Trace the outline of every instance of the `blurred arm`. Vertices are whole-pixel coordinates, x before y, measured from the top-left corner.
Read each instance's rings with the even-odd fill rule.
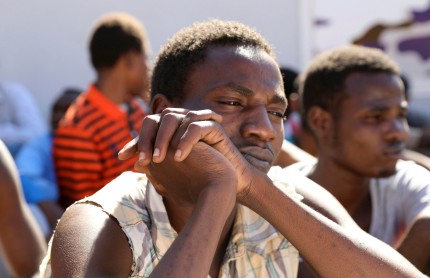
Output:
[[[0,245],[8,267],[13,275],[17,277],[30,276],[37,273],[39,265],[46,251],[46,245],[42,233],[33,218],[23,198],[17,171],[12,158],[8,153],[6,148],[0,141],[0,174],[1,178],[0,189],[0,228]]]

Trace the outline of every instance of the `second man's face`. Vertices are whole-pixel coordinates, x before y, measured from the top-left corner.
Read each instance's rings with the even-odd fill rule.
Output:
[[[372,177],[382,177],[392,175],[395,171],[395,166],[398,159],[402,158],[408,134],[408,126],[406,121],[407,105],[399,76],[383,73],[351,73],[345,81],[345,91],[347,98],[341,103],[338,118],[333,129],[332,140],[330,144],[331,154],[336,161],[357,174]]]
[[[273,58],[263,51],[248,47],[219,46],[210,48],[204,61],[196,65],[188,76],[184,90],[185,97],[181,107],[193,110],[210,109],[223,116],[222,126],[226,133],[248,162],[262,171],[267,172],[280,150],[283,140],[283,117],[287,104],[282,86],[282,79],[277,65]]]

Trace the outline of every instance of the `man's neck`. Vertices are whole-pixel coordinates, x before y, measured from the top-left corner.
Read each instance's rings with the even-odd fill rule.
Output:
[[[125,101],[127,93],[123,82],[121,77],[117,75],[110,71],[106,71],[99,73],[98,78],[95,84],[102,94],[104,95],[113,102],[119,105]]]
[[[336,167],[336,165],[325,163],[322,161],[318,161],[311,173],[309,174],[309,178],[325,188],[333,195],[335,196],[351,215],[354,215],[357,210],[360,210],[363,204],[368,201],[370,178],[364,177],[350,171],[342,167]]]

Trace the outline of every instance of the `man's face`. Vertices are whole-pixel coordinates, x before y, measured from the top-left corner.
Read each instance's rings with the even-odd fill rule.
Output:
[[[280,150],[283,140],[283,117],[287,104],[283,91],[281,74],[276,63],[266,52],[246,47],[224,46],[210,47],[204,61],[196,65],[188,76],[184,90],[185,98],[181,103],[181,107],[193,110],[209,109],[223,116],[222,126],[228,136],[248,161],[254,166],[266,173]]]
[[[145,98],[147,93],[149,92],[150,77],[149,76],[150,70],[149,61],[147,57],[142,53],[132,51],[128,54],[129,58],[130,63],[129,63],[127,79],[128,92],[131,97],[137,96],[138,97]]]
[[[392,175],[395,171],[395,166],[398,159],[402,157],[408,134],[408,126],[406,121],[407,105],[399,76],[382,73],[352,73],[346,78],[344,89],[348,97],[341,103],[337,119],[334,123],[329,146],[321,146],[322,149],[327,148],[325,153],[330,155],[333,161],[341,167],[358,175],[368,177],[382,177]]]

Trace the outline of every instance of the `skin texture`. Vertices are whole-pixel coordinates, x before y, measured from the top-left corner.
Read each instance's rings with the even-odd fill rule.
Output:
[[[13,277],[30,277],[38,272],[38,267],[46,251],[46,244],[43,235],[32,216],[26,204],[22,194],[18,174],[12,157],[1,140],[0,141],[0,223],[0,250],[8,268]]]
[[[308,121],[315,133],[321,147],[318,151],[318,162],[310,178],[324,187],[336,197],[362,229],[369,231],[372,212],[369,191],[369,179],[376,177],[385,177],[394,173],[397,160],[404,157],[405,143],[407,139],[408,127],[406,121],[407,104],[404,98],[403,89],[398,76],[381,73],[374,74],[364,73],[352,73],[346,78],[344,91],[348,98],[340,104],[338,116],[336,119],[326,111],[316,107],[312,108]],[[398,250],[423,272],[429,267],[430,259],[430,248],[422,248],[423,244],[429,247],[428,232],[430,219],[422,216],[413,226]]]
[[[209,48],[205,61],[194,67],[186,82],[185,99],[170,101],[160,95],[153,99],[151,107],[155,114],[144,119],[141,133],[143,140],[135,140],[126,146],[119,156],[124,159],[141,152],[136,169],[145,172],[163,198],[170,219],[178,219],[171,225],[180,234],[150,276],[156,277],[205,277],[209,274],[213,277],[218,275],[231,227],[235,204],[239,203],[249,207],[269,221],[294,244],[319,274],[326,277],[420,277],[419,272],[395,251],[355,227],[349,232],[305,204],[318,200],[317,196],[307,196],[304,203],[298,201],[276,189],[266,174],[281,148],[283,140],[283,124],[282,119],[286,106],[279,69],[275,61],[263,51],[247,47],[221,46]],[[107,223],[79,225],[77,219],[99,216],[89,214],[84,204],[68,210],[59,225],[52,245],[52,264],[54,276],[83,276],[90,273],[116,276],[127,275],[126,268],[131,266],[131,253],[124,252],[128,248],[125,238],[118,233],[118,229]],[[345,211],[324,189],[320,188],[315,191],[326,195],[332,207],[325,206],[322,202],[315,202],[322,212],[330,214],[331,209],[340,209],[331,218],[350,225],[354,225]],[[96,235],[102,231],[109,233],[109,241],[123,252],[124,256],[112,258],[105,254],[101,242]],[[303,178],[308,193],[318,186]],[[97,264],[87,263],[96,258]],[[68,261],[65,254],[73,254]],[[86,230],[93,232],[88,237]],[[61,265],[67,261],[67,268]]]

